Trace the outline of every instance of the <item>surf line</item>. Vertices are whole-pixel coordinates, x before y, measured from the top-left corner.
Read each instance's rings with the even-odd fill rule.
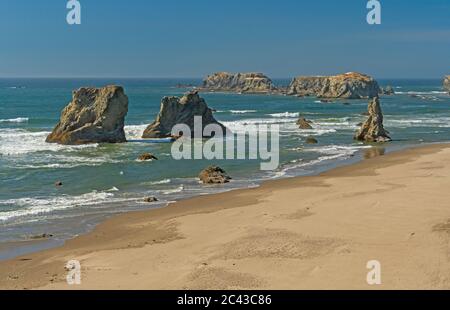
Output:
[[[172,144],[171,153],[173,159],[178,160],[249,160],[261,160],[260,169],[263,171],[272,171],[278,169],[280,161],[279,125],[275,124],[268,125],[266,124],[244,124],[237,134],[233,133],[217,124],[210,124],[203,127],[201,116],[194,116],[194,132],[191,131],[191,127],[185,124],[178,124],[173,127],[171,132],[172,136],[176,136],[180,137]],[[203,141],[203,137],[210,137],[208,141]]]

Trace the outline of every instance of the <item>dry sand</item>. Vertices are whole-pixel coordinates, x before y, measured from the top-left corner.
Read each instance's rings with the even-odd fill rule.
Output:
[[[260,187],[185,200],[162,209],[124,214],[113,218],[99,225],[93,232],[69,241],[62,247],[33,254],[0,263],[0,287],[11,289],[35,288],[52,289],[429,289],[450,288],[450,147],[446,145],[433,145],[373,158],[354,165],[333,170],[320,175],[267,182]],[[82,286],[67,286],[65,279],[65,263],[73,259],[80,260],[82,267]],[[367,261],[378,260],[381,264],[382,286],[367,285]]]

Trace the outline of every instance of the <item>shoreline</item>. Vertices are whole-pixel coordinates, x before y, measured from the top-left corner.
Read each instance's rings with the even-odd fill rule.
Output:
[[[265,181],[259,187],[247,189],[238,189],[221,193],[195,197],[179,201],[162,208],[140,211],[135,211],[117,215],[97,225],[93,231],[67,241],[63,246],[0,262],[0,274],[9,274],[0,280],[0,287],[5,288],[136,288],[140,289],[145,288],[204,288],[208,289],[233,288],[302,288],[302,285],[268,284],[251,273],[229,272],[225,262],[233,260],[235,266],[241,261],[253,260],[262,255],[263,261],[282,260],[292,261],[314,260],[329,255],[341,256],[349,251],[352,243],[346,245],[343,240],[331,238],[328,232],[319,238],[299,234],[300,244],[290,241],[292,232],[286,232],[282,229],[269,228],[272,221],[284,221],[287,228],[291,227],[293,222],[311,220],[316,216],[314,210],[319,203],[314,200],[308,208],[297,208],[293,200],[286,200],[282,207],[292,209],[291,219],[278,215],[269,220],[270,214],[276,211],[277,203],[268,204],[265,200],[282,192],[294,195],[299,186],[304,186],[303,191],[309,188],[312,192],[324,190],[330,180],[352,178],[368,178],[376,176],[379,169],[407,165],[419,160],[424,156],[437,156],[442,152],[449,152],[449,144],[432,144],[427,146],[415,147],[332,169],[318,175],[287,178]],[[152,276],[152,280],[148,279],[142,283],[135,283],[134,278],[139,276],[140,272],[118,275],[108,275],[112,267],[98,267],[104,264],[109,266],[111,258],[120,267],[130,257],[137,260],[136,265],[146,266],[142,272]],[[82,265],[83,273],[87,273],[87,283],[79,287],[68,287],[64,281],[66,272],[64,268],[65,262],[71,259],[79,259]],[[202,247],[198,257],[202,260],[220,260],[217,266],[209,267],[211,263],[198,263],[200,266],[192,266],[192,260],[197,260],[194,254],[188,249],[171,248],[172,244],[188,242],[190,234],[194,237],[196,247]],[[224,234],[223,240],[211,240],[207,233],[208,229],[215,229],[209,223],[202,228],[203,218],[214,220],[217,213],[229,213],[227,219],[230,227],[226,227],[220,220],[216,223],[217,229],[223,230]],[[161,276],[157,261],[142,262],[140,258],[143,254],[153,257],[152,248],[167,259],[160,264],[175,265],[165,271],[167,278]],[[279,249],[275,246],[275,258],[273,253],[265,253],[260,249],[248,257],[243,253],[248,250],[252,253],[252,243],[270,247],[287,240],[288,249]],[[238,213],[245,211],[251,217],[260,217],[250,230],[246,227],[233,227],[235,219],[239,223]],[[174,261],[183,251],[193,257],[181,267]],[[191,268],[184,278],[168,271],[174,269],[180,271],[179,267],[184,271]],[[265,235],[253,230],[268,230],[275,240],[265,240]],[[216,247],[222,242],[229,247],[229,253],[222,253]],[[299,254],[291,248],[301,247],[304,243],[310,248]],[[91,274],[98,278],[109,278],[104,282],[91,279]],[[263,215],[253,213],[262,208],[268,209]],[[228,280],[213,283],[215,278],[224,277]],[[348,283],[337,288],[351,288],[355,285]],[[211,247],[215,249],[210,254],[202,253]],[[305,192],[306,200],[315,199]],[[253,269],[249,265],[241,270]],[[312,287],[327,288],[312,284]],[[441,224],[445,226],[445,218],[443,218]],[[110,283],[113,278],[117,286]],[[239,253],[232,253],[236,247]],[[160,281],[155,280],[155,274]],[[362,288],[359,282],[357,288]],[[228,202],[225,207],[223,201]],[[450,210],[446,214],[450,217]],[[362,265],[362,272],[366,272]],[[249,238],[254,240],[250,243]]]
[[[38,239],[25,238],[21,240],[8,241],[0,242],[0,262],[11,260],[18,257],[56,248],[62,246],[68,241],[83,235],[91,233],[98,225],[113,217],[122,215],[131,212],[151,211],[157,209],[169,207],[172,204],[202,196],[216,195],[238,190],[242,190],[258,188],[263,184],[271,181],[301,177],[317,176],[329,171],[342,167],[353,165],[365,160],[384,155],[412,148],[420,147],[420,145],[414,144],[409,144],[405,145],[398,145],[385,147],[376,145],[366,149],[362,149],[356,153],[343,159],[330,159],[307,168],[315,168],[311,170],[305,170],[303,173],[291,175],[283,174],[283,176],[262,178],[255,181],[253,185],[245,187],[233,187],[231,183],[215,188],[215,191],[204,194],[183,197],[175,200],[162,203],[158,201],[157,206],[146,207],[140,210],[139,209],[119,211],[116,214],[104,215],[99,218],[91,219],[87,216],[79,215],[86,223],[83,227],[79,227],[74,231],[66,232],[67,236],[63,238],[36,238]],[[52,230],[44,232],[46,234],[53,234]],[[237,180],[241,183],[249,180]],[[435,143],[428,143],[427,145],[431,145]],[[7,253],[12,251],[14,254]],[[294,171],[299,168],[293,168]],[[286,172],[290,171],[289,168]]]

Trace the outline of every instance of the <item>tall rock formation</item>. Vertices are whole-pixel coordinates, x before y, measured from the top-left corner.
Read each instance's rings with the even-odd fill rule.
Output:
[[[125,117],[128,111],[128,98],[125,94],[123,88],[119,86],[108,86],[101,88],[81,88],[73,92],[73,99],[63,110],[61,116],[60,121],[48,137],[45,142],[69,145],[75,145],[95,143],[117,143],[126,142],[124,127],[124,123]]]
[[[334,76],[301,77],[294,78],[289,87],[288,88],[287,95],[308,96],[315,96],[319,98],[334,98],[357,99],[365,99],[377,97],[381,90],[377,82],[372,77],[358,73],[352,72]]]
[[[383,116],[379,98],[375,97],[369,102],[368,109],[368,118],[363,124],[361,128],[355,136],[356,140],[368,142],[388,142],[392,140],[390,137],[388,132],[384,129],[383,122]]]
[[[224,72],[218,72],[220,73],[215,73],[205,78],[201,89],[207,91],[214,91],[250,93],[268,93],[276,91],[276,88],[270,78],[261,73],[239,73],[235,74]]]
[[[444,89],[445,90],[449,92],[450,94],[450,74],[448,77],[447,75],[444,79],[443,85]]]
[[[162,99],[160,111],[155,121],[146,128],[142,138],[163,138],[172,136],[172,128],[178,124],[185,124],[190,127],[192,137],[194,137],[194,116],[200,116],[202,120],[202,131],[208,124],[217,124],[222,128],[223,134],[227,134],[227,129],[214,118],[212,110],[207,105],[204,99],[199,96],[197,91],[193,91],[186,94],[181,98],[177,97],[165,97]]]

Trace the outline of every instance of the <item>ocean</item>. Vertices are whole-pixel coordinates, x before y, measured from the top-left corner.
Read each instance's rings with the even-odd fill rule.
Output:
[[[40,248],[55,246],[74,236],[88,231],[100,221],[111,215],[128,211],[162,207],[170,203],[184,198],[240,188],[256,187],[264,180],[314,174],[367,157],[422,144],[448,141],[450,136],[450,96],[442,90],[442,80],[379,80],[381,86],[392,85],[398,94],[381,98],[386,127],[395,141],[378,147],[357,142],[352,139],[358,124],[366,119],[362,114],[367,111],[367,100],[337,100],[332,103],[322,103],[314,97],[300,98],[276,95],[258,95],[207,93],[201,95],[214,110],[216,118],[236,133],[245,124],[280,124],[280,168],[269,172],[260,171],[260,162],[256,160],[215,161],[199,160],[174,160],[171,156],[171,146],[167,144],[130,143],[110,145],[63,146],[45,143],[45,139],[59,119],[61,111],[71,100],[72,90],[84,86],[123,85],[129,98],[129,108],[125,130],[128,139],[138,139],[145,128],[156,118],[162,96],[182,95],[188,89],[176,88],[177,84],[201,84],[201,79],[0,79],[0,260],[34,250],[36,246],[26,242],[32,236],[49,233],[54,237],[40,243]],[[197,176],[201,170],[211,164],[219,165],[233,177],[232,183],[221,186],[207,186],[199,184]],[[300,131],[295,123],[300,115],[314,121],[314,130]],[[151,162],[139,162],[136,157],[145,152],[154,153],[160,160]],[[145,196],[156,196],[160,201],[154,204],[142,202]],[[311,146],[304,141],[310,135],[320,142]],[[289,79],[274,80],[279,85],[287,85]],[[62,181],[63,187],[55,187],[55,181]],[[1,246],[1,244],[14,244],[14,248]]]

